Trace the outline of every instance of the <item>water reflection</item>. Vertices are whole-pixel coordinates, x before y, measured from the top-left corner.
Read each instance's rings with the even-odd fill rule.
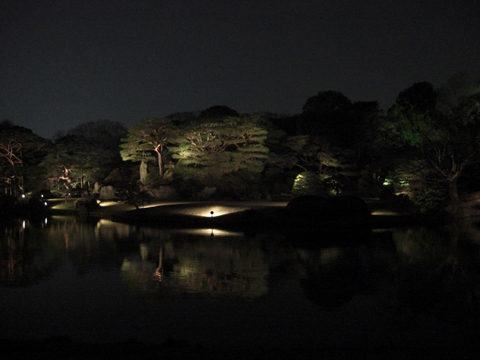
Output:
[[[240,233],[217,229],[167,230],[129,225],[103,220],[86,223],[70,217],[54,217],[34,222],[26,219],[14,220],[0,225],[0,284],[3,288],[1,310],[7,314],[17,293],[8,293],[6,287],[26,287],[36,284],[53,284],[50,280],[70,266],[75,274],[67,279],[72,286],[54,290],[60,293],[72,292],[78,279],[87,278],[89,274],[102,281],[101,289],[84,296],[90,299],[114,297],[108,284],[117,278],[136,299],[130,312],[143,314],[145,302],[162,308],[167,302],[173,318],[186,309],[177,301],[214,301],[225,306],[224,314],[215,314],[225,327],[233,316],[240,324],[243,315],[234,313],[241,302],[244,313],[256,309],[254,317],[261,318],[266,311],[279,317],[266,319],[259,323],[259,334],[271,321],[272,325],[280,321],[312,338],[327,314],[343,312],[343,323],[364,324],[372,331],[371,324],[386,323],[389,331],[419,329],[423,321],[452,326],[459,335],[464,331],[477,331],[480,318],[480,231],[475,221],[459,222],[436,228],[420,227],[389,229],[347,234],[337,237],[333,234],[310,234],[307,242],[287,234],[259,234],[247,237]],[[111,330],[120,319],[112,317],[112,324],[88,324]],[[51,318],[51,326],[57,331],[64,320]],[[102,304],[91,300],[93,306],[108,313],[112,308],[101,308]],[[345,325],[339,325],[339,332],[346,331]],[[143,318],[143,323],[135,328],[142,328],[147,320]],[[87,306],[83,301],[79,308]],[[53,302],[52,311],[57,311]]]
[[[305,275],[300,279],[300,283],[304,289],[306,295],[310,300],[323,307],[340,307],[346,304],[356,294],[364,292],[366,288],[365,281],[366,283],[365,274],[369,260],[366,254],[367,250],[365,246],[360,246],[356,247],[336,247],[322,248],[316,251],[310,250],[307,255],[302,256]]]
[[[213,229],[175,232],[168,238],[154,238],[140,244],[139,256],[125,258],[122,267],[122,275],[132,288],[159,297],[169,296],[173,292],[178,293],[201,294],[205,296],[236,296],[245,298],[258,297],[267,293],[267,278],[269,273],[268,264],[265,262],[263,252],[258,242],[244,239],[242,234],[216,231],[218,235],[212,236]]]
[[[56,270],[61,263],[61,257],[59,253],[53,250],[56,248],[46,239],[44,230],[46,226],[44,220],[38,224],[34,224],[26,220],[11,219],[1,224],[0,247],[0,285],[7,286],[22,286],[36,283]]]
[[[480,265],[479,258],[480,252],[479,231],[475,220],[469,219],[450,224],[442,228],[418,228],[397,230],[393,234],[393,240],[395,244],[399,260],[395,278],[395,297],[401,305],[434,315],[449,322],[455,322],[465,327],[478,328],[480,317]]]

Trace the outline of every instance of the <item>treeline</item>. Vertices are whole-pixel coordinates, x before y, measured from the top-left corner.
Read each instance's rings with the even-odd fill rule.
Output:
[[[135,202],[144,201],[149,197],[172,199],[211,198],[234,199],[273,199],[292,194],[353,194],[365,197],[392,196],[396,193],[408,194],[420,209],[445,208],[456,213],[465,196],[479,190],[480,83],[478,78],[462,74],[450,79],[438,88],[427,82],[419,82],[400,92],[394,105],[384,113],[375,101],[352,102],[338,91],[322,91],[306,100],[301,113],[289,116],[280,116],[268,113],[240,114],[226,106],[213,106],[199,113],[187,112],[173,114],[162,118],[144,119],[128,130],[119,122],[104,120],[86,122],[48,140],[39,137],[30,130],[5,120],[0,123],[0,169],[6,195],[17,196],[34,191],[47,190],[61,194],[98,194],[100,187],[111,186],[116,192],[116,196]]]

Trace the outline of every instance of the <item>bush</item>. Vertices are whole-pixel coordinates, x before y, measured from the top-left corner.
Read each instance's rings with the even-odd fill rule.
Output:
[[[437,183],[427,184],[415,190],[412,197],[412,201],[415,207],[419,212],[423,213],[436,212],[443,211],[447,205],[449,200],[448,189],[444,185]]]
[[[310,171],[306,171],[298,175],[295,180],[293,186],[292,190],[292,194],[299,195],[325,195],[327,192],[325,186],[321,184],[320,177],[316,174]]]

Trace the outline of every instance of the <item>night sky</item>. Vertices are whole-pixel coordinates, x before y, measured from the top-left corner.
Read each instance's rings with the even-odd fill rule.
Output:
[[[69,129],[84,122],[105,119],[123,122],[128,129],[148,117],[161,117],[176,112],[203,110],[214,105],[226,105],[242,113],[265,111],[281,114],[299,114],[306,100],[320,91],[333,90],[340,91],[353,101],[376,100],[385,111],[393,104],[398,93],[418,81],[428,81],[437,86],[461,70],[480,75],[480,2],[476,0],[311,0],[159,0],[155,1],[75,0],[2,0],[0,4],[0,118],[31,129],[40,136],[51,138],[56,131]]]

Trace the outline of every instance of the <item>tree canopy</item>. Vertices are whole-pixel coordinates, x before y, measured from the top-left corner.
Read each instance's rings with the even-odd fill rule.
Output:
[[[27,181],[38,174],[37,166],[45,155],[46,155],[50,142],[33,133],[30,129],[15,125],[8,120],[0,122],[0,169],[4,182],[5,187],[10,192],[14,194],[26,191],[25,185]]]
[[[426,82],[418,82],[399,92],[395,103],[385,115],[376,101],[353,102],[339,91],[321,91],[307,99],[300,113],[286,116],[269,113],[242,114],[224,105],[215,105],[202,111],[178,112],[163,118],[143,119],[127,130],[121,123],[109,120],[89,121],[58,135],[53,142],[37,137],[31,130],[20,127],[7,120],[0,122],[0,171],[5,183],[5,191],[13,193],[40,186],[39,170],[44,169],[44,180],[54,180],[68,187],[91,187],[94,182],[123,187],[116,192],[134,195],[159,192],[178,195],[193,196],[207,186],[225,190],[221,196],[266,196],[291,193],[296,178],[304,177],[302,192],[313,183],[317,191],[353,193],[365,196],[378,196],[385,182],[410,183],[409,194],[420,193],[419,189],[444,189],[453,213],[459,207],[462,191],[480,191],[480,183],[477,179],[480,166],[480,78],[458,74],[439,86]]]
[[[152,152],[156,155],[158,168],[160,177],[163,177],[164,173],[164,150],[165,146],[168,142],[169,137],[172,135],[173,127],[170,119],[145,119],[138,125],[132,127],[128,132],[127,136],[121,140],[120,151],[122,157],[124,161],[132,161],[145,163],[148,156]]]
[[[206,119],[186,124],[177,132],[177,137],[171,140],[176,146],[168,147],[172,154],[172,158],[178,161],[175,168],[176,173],[195,174],[202,178],[219,178],[226,174],[238,171],[261,172],[268,156],[268,149],[264,144],[268,133],[261,125],[259,116],[244,116],[242,117],[231,117],[220,119]]]
[[[458,182],[467,167],[480,161],[479,153],[480,137],[480,88],[478,80],[460,83],[453,77],[454,85],[449,81],[439,88],[437,93],[431,84],[425,83],[417,83],[400,93],[395,104],[390,111],[390,115],[393,120],[396,131],[404,143],[413,171],[423,174],[423,179],[442,182],[448,189],[451,212],[455,212],[459,206]]]

